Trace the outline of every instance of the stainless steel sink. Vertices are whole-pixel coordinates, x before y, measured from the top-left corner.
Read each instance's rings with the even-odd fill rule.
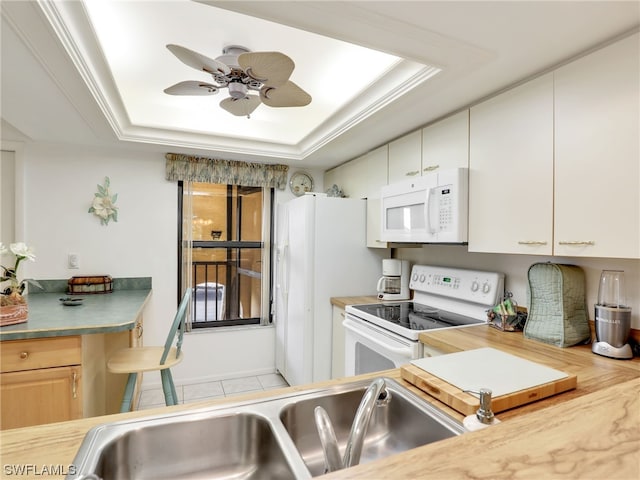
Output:
[[[463,427],[457,422],[392,380],[385,379],[387,392],[391,396],[375,408],[368,427],[360,463],[366,463],[430,443],[455,436],[463,432]],[[322,447],[313,418],[315,406],[322,406],[329,415],[342,453],[345,448],[355,414],[369,381],[360,387],[346,385],[346,391],[335,391],[313,395],[309,398],[297,400],[283,408],[280,418],[313,477],[324,473],[324,456]]]
[[[126,431],[107,443],[102,450],[95,473],[99,477],[105,479],[147,478],[153,479],[204,478],[240,478],[247,479],[296,478],[286,460],[267,419],[248,413],[231,414],[204,418],[186,418],[175,422],[165,423],[153,422],[149,425],[135,424],[127,425]]]
[[[133,479],[194,478],[225,479],[304,479],[323,474],[324,460],[318,433],[315,428],[313,409],[321,405],[330,415],[340,444],[343,449],[359,402],[371,380],[365,380],[328,388],[288,394],[251,402],[244,402],[107,424],[93,428],[87,434],[72,464],[77,468],[67,478]],[[462,433],[464,429],[459,423],[430,405],[392,379],[385,379],[390,396],[389,402],[376,408],[367,433],[361,463],[377,459]]]

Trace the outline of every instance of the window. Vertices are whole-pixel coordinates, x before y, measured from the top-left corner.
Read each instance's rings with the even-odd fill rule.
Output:
[[[271,263],[270,246],[272,242],[273,204],[274,188],[251,187],[179,181],[179,190],[181,235],[179,239],[179,282],[183,289],[190,287],[193,291],[190,318],[190,329],[245,325],[262,325],[270,323],[271,285]]]

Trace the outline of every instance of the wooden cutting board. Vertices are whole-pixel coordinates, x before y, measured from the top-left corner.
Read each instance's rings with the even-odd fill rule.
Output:
[[[466,415],[474,414],[479,406],[478,396],[464,391],[469,390],[477,392],[481,388],[489,388],[494,392],[492,398],[492,411],[496,413],[529,403],[576,388],[577,384],[577,376],[568,374],[492,348],[484,348],[415,360],[411,364],[401,367],[401,376],[405,380],[454,409]]]

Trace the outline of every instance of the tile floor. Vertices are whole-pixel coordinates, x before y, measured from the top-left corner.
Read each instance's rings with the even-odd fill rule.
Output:
[[[176,390],[180,404],[205,400],[211,398],[228,397],[239,394],[254,391],[267,390],[280,388],[289,386],[281,375],[275,373],[269,374],[200,383],[198,384],[176,385]],[[158,407],[165,404],[162,388],[157,388],[142,390],[138,407],[138,410]]]

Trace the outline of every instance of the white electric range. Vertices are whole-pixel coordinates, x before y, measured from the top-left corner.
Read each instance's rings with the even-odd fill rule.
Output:
[[[425,348],[418,340],[420,332],[436,329],[460,328],[487,323],[487,311],[500,301],[504,294],[504,274],[500,273],[438,266],[413,265],[409,286],[413,293],[413,300],[346,306],[345,330],[345,375],[353,375],[400,367],[411,360],[439,353]]]

